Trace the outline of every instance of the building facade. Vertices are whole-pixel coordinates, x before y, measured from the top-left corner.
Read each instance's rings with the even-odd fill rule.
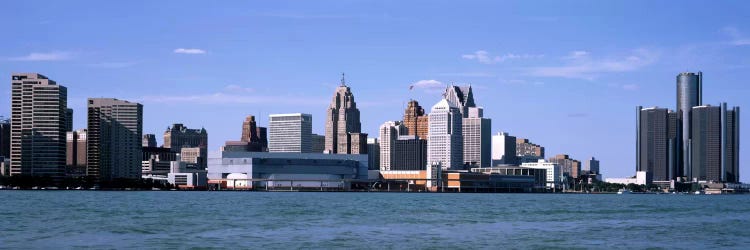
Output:
[[[555,163],[560,165],[562,169],[562,173],[573,178],[578,178],[581,173],[581,162],[577,160],[570,158],[569,155],[561,154],[556,155],[556,156],[549,159],[549,162]]]
[[[563,188],[563,183],[564,178],[563,171],[561,165],[553,162],[548,162],[542,159],[535,162],[525,162],[520,165],[523,167],[537,169],[546,169],[546,179],[547,187],[555,189]]]
[[[479,107],[468,107],[467,117],[462,120],[463,154],[463,159],[464,165],[474,167],[490,167],[492,162],[491,157],[492,150],[491,125],[491,120],[483,117],[483,109]]]
[[[312,149],[311,153],[323,153],[325,150],[325,136],[316,134],[312,134],[311,137]]]
[[[468,112],[470,107],[476,107],[476,104],[474,102],[472,87],[470,85],[462,87],[451,85],[446,88],[446,89],[443,95],[444,99],[445,99],[456,107],[464,118],[468,117]]]
[[[463,169],[463,153],[462,116],[458,107],[454,104],[445,99],[443,99],[433,106],[429,115],[428,150],[428,164],[439,164],[443,170],[452,169]]]
[[[737,106],[731,110],[727,110],[726,103],[723,103],[719,106],[712,106],[708,105],[693,107],[692,112],[692,121],[691,128],[692,130],[690,164],[692,167],[691,174],[691,181],[737,182],[739,180],[738,167],[734,164],[738,162],[736,148],[738,129],[735,125],[738,120],[734,115],[739,113]]]
[[[379,129],[379,154],[380,152],[379,161],[380,171],[390,171],[396,160],[395,157],[395,153],[396,149],[395,144],[399,137],[406,134],[406,128],[401,121],[388,121],[381,125]]]
[[[204,128],[200,129],[190,129],[183,125],[184,124],[176,123],[171,126],[167,128],[164,134],[164,147],[169,148],[175,152],[179,152],[184,147],[202,147],[206,148],[208,144],[208,137],[207,132]]]
[[[112,98],[88,98],[88,124],[87,175],[96,177],[100,180],[111,180],[119,178],[126,178],[135,179],[141,177],[142,151],[143,108],[141,104]]]
[[[530,163],[536,162],[545,158],[545,147],[535,144],[531,142],[527,139],[521,138],[516,138],[516,153],[518,163],[528,162],[532,162]]]
[[[426,170],[427,162],[427,141],[422,139],[415,135],[400,135],[392,146],[396,149],[393,152],[393,163],[389,170]]]
[[[637,107],[637,121],[638,125],[637,132],[637,154],[636,171],[643,171],[651,173],[654,181],[668,181],[674,179],[679,171],[676,163],[679,161],[677,153],[680,149],[677,147],[679,138],[677,138],[679,127],[677,123],[677,113],[670,111],[665,108],[645,108]]]
[[[336,90],[327,111],[325,130],[325,149],[326,153],[335,154],[351,154],[352,151],[351,133],[361,133],[360,114],[350,88],[346,84],[342,74],[341,85]],[[366,137],[364,140],[366,146]]]
[[[600,174],[600,170],[599,165],[600,165],[600,161],[595,159],[596,158],[592,157],[591,158],[585,161],[584,164],[583,170],[589,174]]]
[[[67,115],[67,88],[40,74],[34,73],[13,73],[11,83],[10,162],[10,175],[52,176],[59,177],[64,176],[66,147],[66,132],[68,128]]]
[[[681,148],[681,158],[677,165],[680,172],[677,176],[685,176],[689,178],[692,176],[692,168],[689,157],[690,147],[690,141],[692,138],[692,131],[691,126],[692,122],[692,107],[698,106],[702,106],[702,72],[692,73],[687,72],[678,74],[676,78],[677,90],[676,110],[681,124],[681,134],[682,138],[679,142],[678,148]]]
[[[247,150],[253,152],[263,152],[267,151],[267,131],[265,127],[258,127],[254,116],[248,115],[242,125],[242,135],[240,141],[247,142]]]
[[[426,140],[428,137],[428,115],[426,115],[424,110],[419,104],[416,100],[410,100],[408,103],[404,113],[403,119],[403,123],[407,130],[406,133],[408,135],[415,135],[422,139]]]
[[[296,113],[294,114],[274,114],[269,116],[269,152],[287,152],[308,153],[312,152],[312,116],[308,114]]]
[[[10,158],[10,147],[11,127],[10,120],[8,119],[0,119],[0,156],[2,156],[8,159]]]
[[[155,134],[144,134],[142,140],[142,147],[157,147],[157,144]]]
[[[504,164],[508,165],[519,164],[516,158],[516,137],[512,136],[504,132],[500,132],[492,136],[492,165],[497,165]]]
[[[81,130],[71,131],[66,133],[66,176],[73,177],[86,176],[87,160],[87,150],[88,142],[86,129],[79,129]]]
[[[380,168],[380,144],[377,138],[368,138],[367,142],[368,150],[368,161],[369,169],[372,170],[379,170]]]

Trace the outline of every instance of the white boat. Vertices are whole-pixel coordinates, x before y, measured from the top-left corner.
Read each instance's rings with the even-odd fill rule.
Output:
[[[621,195],[624,194],[631,194],[631,191],[624,189],[622,189],[618,191],[617,194]]]

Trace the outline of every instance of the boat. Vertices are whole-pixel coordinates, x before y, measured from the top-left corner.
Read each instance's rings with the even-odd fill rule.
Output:
[[[624,194],[631,194],[631,191],[624,189],[622,189],[618,191],[617,194],[621,195]]]

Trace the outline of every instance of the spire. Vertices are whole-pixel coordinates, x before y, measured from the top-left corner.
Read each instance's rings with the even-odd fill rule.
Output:
[[[345,73],[342,72],[341,85],[343,87],[347,86],[346,85],[345,80]]]

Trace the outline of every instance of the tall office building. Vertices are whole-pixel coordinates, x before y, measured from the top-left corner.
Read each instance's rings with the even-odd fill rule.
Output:
[[[446,99],[442,99],[438,103],[433,106],[429,115],[428,150],[428,164],[439,164],[443,170],[452,169],[463,169],[463,147],[462,124],[462,116],[459,109],[454,103],[450,102]]]
[[[470,85],[462,87],[451,85],[448,86],[443,95],[444,99],[445,99],[456,107],[462,115],[463,119],[464,118],[468,117],[468,112],[470,107],[476,107],[476,104],[474,102],[472,87]]]
[[[73,116],[74,112],[73,109],[68,108],[67,110],[66,108],[66,120],[65,118],[66,124],[66,132],[74,131],[73,130]]]
[[[368,134],[366,133],[348,133],[347,139],[349,142],[349,146],[348,150],[345,154],[367,154],[367,140]],[[340,154],[344,154],[345,153],[343,152],[339,152]]]
[[[361,133],[360,114],[350,88],[346,84],[342,74],[341,85],[336,90],[331,103],[327,111],[325,133],[325,140],[326,138],[325,149],[326,153],[335,154],[351,154],[351,140],[350,133]]]
[[[532,143],[529,139],[521,138],[516,138],[516,155],[518,163],[534,163],[545,158],[545,149],[543,146]]]
[[[0,119],[0,156],[2,156],[9,160],[10,157],[10,135],[11,127],[10,120],[8,119]]]
[[[248,115],[242,125],[242,131],[241,142],[247,142],[248,151],[255,152],[260,152],[267,151],[267,147],[266,128],[257,126],[254,115]]]
[[[426,170],[427,164],[427,141],[415,135],[401,135],[393,143],[392,147],[394,148],[392,157],[393,163],[390,168],[390,170]]]
[[[325,150],[325,136],[316,134],[312,134],[311,137],[312,149],[311,153],[323,153]]]
[[[692,112],[692,126],[691,152],[690,157],[692,169],[690,178],[694,181],[708,181],[737,182],[739,178],[738,159],[738,130],[739,132],[738,124],[739,107],[735,107],[731,110],[727,110],[726,103],[722,103],[721,106],[712,106],[708,105],[693,107]]]
[[[156,141],[155,134],[144,134],[142,140],[142,147],[157,147],[157,143]]]
[[[587,160],[584,162],[584,166],[583,168],[584,172],[588,172],[590,174],[600,174],[600,170],[599,165],[600,167],[600,161],[595,159],[596,158],[592,157],[591,158]]]
[[[570,158],[569,155],[559,154],[554,157],[549,159],[549,162],[555,163],[560,165],[563,173],[573,178],[578,178],[581,173],[581,162],[577,160]]]
[[[312,116],[308,114],[295,113],[297,114],[274,114],[269,116],[269,147],[269,152],[289,152],[308,153],[312,152],[312,143],[311,139],[312,131]]]
[[[423,109],[416,100],[410,100],[408,103],[404,113],[403,119],[403,123],[407,130],[407,135],[415,135],[422,139],[426,140],[428,137],[428,117]]]
[[[467,114],[466,118],[463,118],[462,125],[463,149],[463,161],[466,166],[481,167],[490,167],[491,165],[492,142],[491,135],[491,120],[487,118],[483,118],[483,109],[480,107],[469,107],[467,110]]]
[[[691,128],[692,120],[692,116],[691,112],[693,107],[702,105],[702,72],[694,73],[689,73],[687,72],[678,74],[676,78],[677,90],[677,100],[676,110],[679,114],[678,117],[682,125],[681,128],[681,133],[682,139],[678,141],[680,150],[679,155],[681,158],[677,165],[680,172],[678,176],[692,176],[692,168],[689,157],[690,147],[690,142],[693,130]]]
[[[516,159],[516,145],[516,137],[512,136],[504,132],[500,132],[492,136],[492,165],[505,164],[511,165],[512,164],[520,164]]]
[[[677,113],[667,110],[669,109],[656,107],[648,108],[643,108],[639,106],[637,109],[637,137],[636,150],[637,154],[636,171],[645,171],[652,174],[653,181],[667,181],[672,180],[676,177],[677,167],[676,162],[678,161],[677,152],[680,149],[677,147],[679,124],[677,124]]]
[[[87,129],[81,129],[79,130],[67,132],[66,141],[66,176],[73,177],[83,176],[86,175],[87,159],[87,145],[88,147],[87,133]]]
[[[34,73],[13,73],[11,84],[11,126],[10,153],[10,175],[52,176],[57,177],[63,176],[65,167],[67,117],[67,88],[40,74]]]
[[[395,143],[401,135],[406,135],[406,127],[399,121],[388,121],[381,125],[379,129],[379,148],[380,158],[379,156],[380,163],[379,163],[381,171],[389,171],[396,161],[395,156],[395,149],[396,151]]]
[[[379,142],[377,138],[368,138],[367,142],[368,146],[368,162],[369,170],[380,170],[380,146]]]
[[[111,98],[88,98],[88,138],[87,175],[96,177],[102,180],[111,180],[119,178],[127,178],[136,179],[141,177],[143,110],[142,104]]]

